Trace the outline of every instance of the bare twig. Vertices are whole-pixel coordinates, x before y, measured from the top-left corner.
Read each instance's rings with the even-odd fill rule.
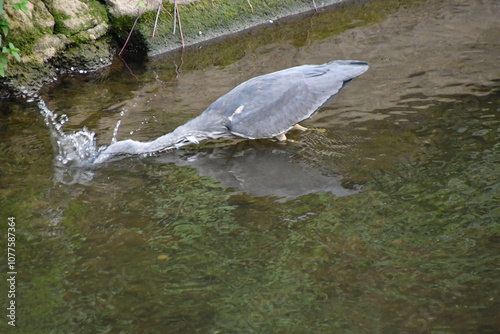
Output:
[[[173,16],[170,12],[170,11],[165,8],[166,7],[162,5],[163,10],[171,17],[173,17]]]
[[[247,0],[247,2],[249,5],[253,14],[254,10],[252,5],[250,1],[251,0]]]
[[[176,31],[177,21],[177,4],[175,0],[174,2],[174,16],[173,14],[174,22],[173,33],[174,35]]]
[[[314,8],[317,13],[318,9],[318,8],[315,0],[312,0]]]
[[[183,51],[185,47],[185,43],[182,29],[181,18],[179,10],[175,0],[175,6],[178,20],[179,26],[179,30],[181,38],[182,47]]]
[[[158,19],[159,19],[160,11],[163,6],[163,0],[158,0],[158,7],[156,16],[155,21],[155,22],[152,34],[152,38],[154,38],[157,29]]]
[[[135,20],[133,25],[124,44],[122,48],[118,54],[120,57],[123,52],[129,41],[137,23],[139,19],[142,15],[142,13],[140,13]]]

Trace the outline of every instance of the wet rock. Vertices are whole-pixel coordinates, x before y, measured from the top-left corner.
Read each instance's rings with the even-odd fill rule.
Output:
[[[57,20],[57,30],[63,32],[67,31],[70,32],[86,30],[95,26],[100,23],[98,18],[90,6],[83,2],[78,0],[46,0],[47,5],[53,15]]]
[[[64,50],[68,40],[65,35],[56,35],[46,34],[40,38],[33,48],[34,53],[32,57],[28,61],[30,61],[42,63],[56,55],[58,51]],[[26,58],[29,58],[29,56],[23,56],[24,61],[27,62]]]
[[[180,22],[174,22],[173,14],[174,4],[185,5],[177,14],[182,17],[183,33],[182,46],[201,42],[209,39],[236,32],[262,23],[271,22],[276,18],[312,9],[312,2],[301,0],[287,0],[288,5],[283,7],[283,0],[252,0],[253,7],[246,0],[221,0],[215,1],[181,0],[29,0],[24,11],[14,9],[11,1],[4,2],[4,15],[10,24],[8,37],[3,36],[1,47],[11,43],[18,48],[21,62],[16,62],[11,56],[5,71],[7,78],[0,78],[0,96],[10,95],[12,89],[19,91],[21,86],[26,87],[19,95],[25,95],[26,89],[36,91],[43,82],[57,77],[57,73],[91,71],[93,66],[102,67],[109,63],[115,49],[122,46],[127,42],[127,51],[147,52],[151,56],[181,47]],[[130,39],[129,34],[139,14],[143,14],[136,27]],[[160,12],[160,24],[157,24],[157,12],[159,4],[164,7]],[[340,1],[338,0],[324,0],[323,5]],[[177,32],[174,36],[171,31]]]
[[[22,31],[27,31],[35,29],[35,26],[39,26],[42,30],[49,29],[53,29],[55,22],[54,18],[45,5],[41,0],[33,0],[26,4],[27,12],[15,10],[9,2],[4,4],[4,14],[10,25],[10,34]]]
[[[145,6],[139,6],[139,1],[123,0],[107,0],[105,1],[108,6],[108,10],[111,15],[116,17],[129,16],[135,16],[145,11],[157,10],[159,0],[142,0],[142,4]]]
[[[26,91],[36,91],[47,78],[55,78],[58,71],[65,71],[63,64],[82,64],[80,51],[89,49],[83,45],[92,44],[101,45],[96,42],[109,34],[109,21],[105,6],[97,0],[32,0],[26,4],[25,11],[15,9],[10,0],[4,4],[4,15],[10,24],[8,34],[4,39],[2,46],[11,43],[18,48],[21,61],[17,62],[11,57],[5,71],[7,78],[0,79],[0,89],[9,93],[0,92],[1,97],[16,91],[22,96],[26,95]],[[109,59],[114,51],[109,47],[101,48],[93,56],[99,59]],[[89,61],[89,55],[85,54],[84,58]],[[25,87],[24,91],[15,87]],[[110,40],[106,39],[106,44],[110,44]]]
[[[108,25],[107,23],[103,22],[85,32],[88,33],[88,38],[92,40],[95,40],[105,35],[108,31],[109,26]]]

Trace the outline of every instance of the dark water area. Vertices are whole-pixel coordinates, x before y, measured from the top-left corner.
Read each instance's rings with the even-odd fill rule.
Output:
[[[497,333],[500,329],[500,140],[500,2],[492,0],[379,1],[356,3],[239,34],[230,39],[139,62],[116,60],[110,68],[92,75],[64,77],[41,94],[47,106],[53,113],[68,115],[63,130],[68,134],[86,127],[96,134],[98,145],[109,145],[118,121],[117,139],[153,140],[200,114],[206,107],[240,83],[255,76],[301,64],[318,64],[337,59],[354,59],[370,62],[370,70],[352,82],[305,125],[311,131],[291,133],[287,144],[269,140],[206,143],[148,157],[135,157],[88,169],[69,169],[55,166],[49,130],[36,102],[0,104],[0,234],[6,235],[11,217],[15,218],[16,297],[8,297],[8,280],[0,284],[3,316],[7,320],[9,301],[16,300],[16,328],[2,322],[7,332],[38,333]],[[6,236],[2,240],[1,273],[11,272]]]

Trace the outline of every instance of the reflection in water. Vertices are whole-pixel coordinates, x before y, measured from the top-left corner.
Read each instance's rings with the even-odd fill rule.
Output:
[[[324,168],[314,166],[305,159],[298,159],[288,145],[260,145],[254,142],[244,141],[234,145],[228,144],[222,147],[192,151],[179,149],[167,152],[148,158],[154,163],[159,163],[163,164],[172,163],[178,166],[195,168],[201,176],[209,176],[217,181],[225,188],[230,188],[257,196],[267,196],[276,197],[281,202],[299,197],[307,194],[321,192],[329,192],[336,196],[346,196],[359,192],[360,186],[345,181],[340,173],[332,172],[326,173]],[[54,182],[70,185],[75,184],[89,184],[94,177],[95,169],[55,166]],[[107,168],[113,168],[109,164]]]
[[[59,115],[52,112],[41,98],[38,102],[38,106],[47,126],[49,131],[49,135],[53,148],[55,157],[54,159],[56,167],[73,166],[80,167],[82,162],[84,162],[95,156],[99,152],[95,138],[95,133],[90,131],[85,127],[81,130],[68,134],[63,131],[63,126],[68,120],[67,114]]]
[[[342,185],[342,175],[324,175],[321,170],[303,162],[293,161],[293,154],[285,147],[281,148],[276,146],[259,146],[249,142],[244,142],[238,147],[230,146],[206,150],[192,154],[182,151],[177,151],[154,158],[154,162],[161,163],[172,162],[179,166],[187,166],[195,168],[201,176],[209,176],[220,182],[223,187],[238,189],[243,192],[258,196],[266,196],[279,197],[282,201],[292,199],[307,194],[319,192],[330,192],[337,196],[344,196],[353,194],[359,191],[359,187],[354,185],[352,189],[347,188]]]

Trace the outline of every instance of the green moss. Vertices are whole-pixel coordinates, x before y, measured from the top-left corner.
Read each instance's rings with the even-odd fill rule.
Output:
[[[63,34],[67,36],[71,36],[71,31],[66,28],[65,29],[64,21],[70,18],[71,17],[63,13],[59,12],[55,10],[51,10],[51,15],[52,13],[55,22],[54,29],[54,34]]]
[[[255,0],[251,1],[253,11],[246,0],[220,1],[203,0],[187,6],[179,6],[179,10],[184,35],[188,40],[196,39],[199,32],[206,33],[221,31],[229,31],[234,30],[237,26],[249,24],[251,22],[255,22],[264,23],[266,18],[273,19],[294,7],[303,6],[312,8],[312,3],[309,1],[297,0],[269,1]],[[178,36],[172,36],[173,24],[173,5],[167,5],[166,8],[171,14],[162,12],[159,19],[157,40],[176,42],[180,40]],[[148,12],[143,15],[138,25],[137,30],[145,36],[150,36],[156,19],[156,12]],[[148,42],[153,48],[157,41],[148,38]]]
[[[192,4],[178,7],[181,18],[182,29],[186,44],[194,43],[201,40],[206,36],[224,34],[239,30],[243,27],[272,20],[298,8],[312,10],[313,6],[311,0],[268,0],[251,0],[253,11],[246,0],[223,0],[217,1],[203,0]],[[363,25],[379,22],[402,6],[409,6],[422,0],[405,1],[399,0],[388,0],[356,3],[345,6],[339,5],[331,15],[321,15],[313,19],[318,20],[329,20],[329,25],[319,21],[316,26],[322,26],[320,31],[313,26],[308,29],[310,34],[307,38],[313,39],[321,39]],[[181,46],[181,41],[178,22],[176,26],[176,35],[172,33],[174,29],[173,4],[164,4],[168,12],[162,11],[158,19],[156,35],[152,38],[152,32],[155,25],[157,12],[153,11],[143,14],[140,18],[134,33],[135,38],[131,43],[142,43],[151,53],[156,53]],[[258,39],[282,38],[295,39],[295,44],[300,45],[305,42],[302,35],[303,28],[290,25],[286,31],[279,29],[270,29],[259,34]],[[124,41],[133,24],[134,18],[127,21],[120,19],[112,23]]]
[[[120,17],[111,17],[110,20],[111,27],[111,31],[115,36],[118,41],[123,44],[127,39],[131,29],[133,26],[136,19],[135,17],[127,16]],[[142,49],[145,48],[146,41],[144,35],[136,32],[131,35],[131,38],[128,43],[131,49],[138,48]]]
[[[28,56],[34,54],[34,47],[38,41],[43,35],[43,32],[36,30],[25,31],[23,35],[17,34],[9,34],[6,39],[6,42],[9,43],[10,42],[20,49],[20,55],[24,57],[24,56]]]
[[[105,5],[100,3],[95,0],[86,0],[82,1],[88,6],[88,11],[83,11],[79,14],[92,17],[92,21],[96,21],[100,23],[105,22],[109,22],[109,20]],[[81,32],[66,28],[65,21],[72,18],[64,13],[58,11],[52,7],[48,7],[55,21],[54,34],[63,34],[70,37]]]
[[[87,0],[86,3],[89,7],[90,8],[89,12],[91,12],[99,21],[100,22],[104,22],[108,23],[109,21],[109,17],[107,11],[107,6],[101,2],[96,0]]]

